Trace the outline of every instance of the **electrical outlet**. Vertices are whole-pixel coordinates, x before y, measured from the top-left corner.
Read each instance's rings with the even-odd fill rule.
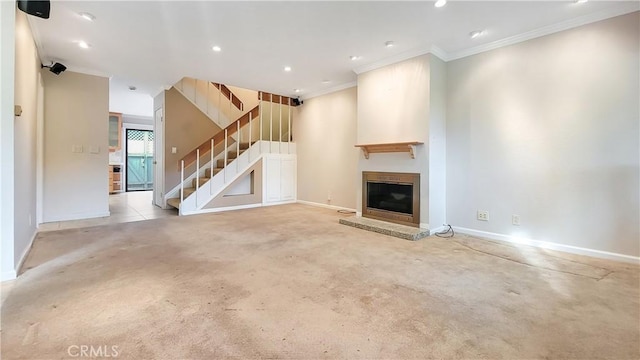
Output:
[[[328,194],[327,197],[327,201],[330,202],[331,200],[331,191],[329,190],[327,194]]]
[[[515,214],[513,214],[512,217],[512,224],[518,226],[520,226],[520,216]]]
[[[487,211],[483,211],[479,210],[477,212],[477,220],[484,221],[489,221],[489,214]]]

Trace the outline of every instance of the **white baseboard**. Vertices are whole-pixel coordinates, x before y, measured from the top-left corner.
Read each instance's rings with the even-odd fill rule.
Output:
[[[58,216],[49,217],[44,220],[44,223],[56,222],[61,221],[65,221],[82,220],[94,218],[106,217],[110,216],[110,210],[105,212],[89,213],[80,213]]]
[[[319,203],[301,200],[297,200],[297,203],[313,206],[325,208],[333,210],[341,210],[350,211],[355,213],[357,211],[354,209],[326,204]]]
[[[275,206],[279,205],[292,204],[298,202],[295,200],[288,200],[284,201],[274,202],[268,203],[264,203],[261,205],[265,207],[268,206]]]
[[[17,275],[17,274],[15,270],[11,270],[11,271],[2,272],[0,275],[0,282],[9,281],[16,279]]]
[[[430,230],[430,235],[434,235],[436,233],[441,232],[447,230],[448,230],[448,226],[440,226],[440,227],[432,229],[428,229]]]
[[[31,249],[33,245],[34,241],[37,236],[38,233],[37,228],[36,230],[32,236],[29,243],[21,255],[15,270],[16,274],[19,272]]]
[[[453,229],[457,232],[469,235],[500,241],[517,244],[526,245],[553,250],[605,259],[619,261],[629,263],[640,264],[640,257],[636,257],[628,255],[574,246],[523,238],[494,233],[454,226]]]
[[[246,209],[253,208],[261,207],[264,206],[260,203],[255,203],[257,204],[250,204],[233,206],[225,207],[212,208],[202,209],[192,212],[184,213],[180,215],[194,215],[206,213],[212,213],[229,211]]]

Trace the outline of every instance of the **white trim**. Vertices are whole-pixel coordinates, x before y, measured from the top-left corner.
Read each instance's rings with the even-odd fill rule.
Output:
[[[429,225],[428,223],[419,223],[419,228],[424,229],[430,230]]]
[[[440,232],[444,231],[448,229],[448,226],[441,226],[434,229],[429,229],[430,233],[430,235],[433,235],[439,232]]]
[[[39,232],[36,230],[31,238],[29,243],[21,255],[21,256],[16,267],[15,273],[17,274],[20,270],[29,253],[30,252],[34,242]]]
[[[89,213],[77,213],[65,215],[58,216],[54,216],[46,219],[45,223],[61,221],[82,220],[104,217],[110,217],[110,211],[105,212]]]
[[[303,101],[304,100],[307,100],[316,97],[336,92],[353,87],[357,87],[357,81],[352,81],[350,82],[336,85],[332,87],[325,89],[313,92],[312,92],[301,97]]]
[[[356,211],[356,216],[358,217],[362,217],[362,212],[358,211]]]
[[[502,234],[471,229],[453,226],[453,229],[457,232],[469,235],[505,242],[554,250],[581,255],[585,255],[593,257],[624,262],[631,263],[640,264],[640,257],[633,256],[593,249],[542,241],[511,236]]]
[[[332,205],[319,203],[308,201],[301,200],[297,200],[297,204],[298,203],[311,206],[320,207],[333,210],[343,210],[350,211],[355,213],[357,211],[354,209]]]
[[[448,54],[448,61],[455,60],[511,45],[574,28],[640,10],[640,2],[627,2],[615,8],[602,11],[590,14],[573,19],[543,27],[517,35],[505,38],[486,44],[480,45],[475,47],[454,52]]]
[[[0,280],[1,282],[10,281],[16,279],[16,272],[15,270],[11,270],[11,271],[2,272],[0,276]]]
[[[409,59],[428,54],[432,51],[432,47],[419,47],[386,58],[367,64],[354,68],[353,71],[358,75],[363,73],[384,67],[389,65],[398,63]],[[445,52],[441,50],[435,50],[440,53],[441,57]]]
[[[272,206],[282,205],[289,204],[293,204],[297,202],[297,200],[293,199],[295,200],[289,200],[273,202],[265,203],[262,204],[263,207]]]
[[[233,206],[225,207],[213,208],[209,208],[188,212],[181,214],[182,215],[194,215],[206,213],[213,213],[238,210],[253,208],[261,207],[264,205],[261,203],[256,203],[254,204],[250,204]]]

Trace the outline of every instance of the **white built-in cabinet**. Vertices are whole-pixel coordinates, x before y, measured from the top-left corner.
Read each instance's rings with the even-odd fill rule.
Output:
[[[291,202],[296,200],[296,156],[288,154],[270,154],[265,156],[263,161],[264,167],[263,182],[263,203],[268,204],[287,202]]]

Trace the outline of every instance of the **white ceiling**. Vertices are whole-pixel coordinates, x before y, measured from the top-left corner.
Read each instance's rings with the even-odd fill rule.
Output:
[[[521,1],[513,2],[451,1],[443,8],[435,8],[432,1],[408,2],[375,2],[369,1],[347,2],[254,2],[232,1],[227,2],[93,1],[52,1],[50,20],[29,17],[43,62],[58,61],[66,65],[69,70],[112,77],[112,91],[126,92],[128,84],[136,86],[139,92],[153,95],[186,76],[281,94],[306,97],[354,82],[358,71],[415,54],[431,51],[445,58],[457,58],[494,46],[564,28],[637,10],[639,2],[593,1],[578,5],[572,1]],[[485,36],[471,40],[469,33],[475,30],[486,30]],[[88,12],[97,17],[92,23],[79,16],[79,12]],[[76,45],[81,39],[92,46],[84,50]],[[395,41],[395,47],[388,48],[383,45],[388,40]],[[223,48],[219,54],[212,51],[213,44]],[[284,65],[292,66],[292,72],[283,72]],[[351,61],[350,55],[362,56],[361,60]],[[293,92],[294,87],[302,90],[298,95]]]

